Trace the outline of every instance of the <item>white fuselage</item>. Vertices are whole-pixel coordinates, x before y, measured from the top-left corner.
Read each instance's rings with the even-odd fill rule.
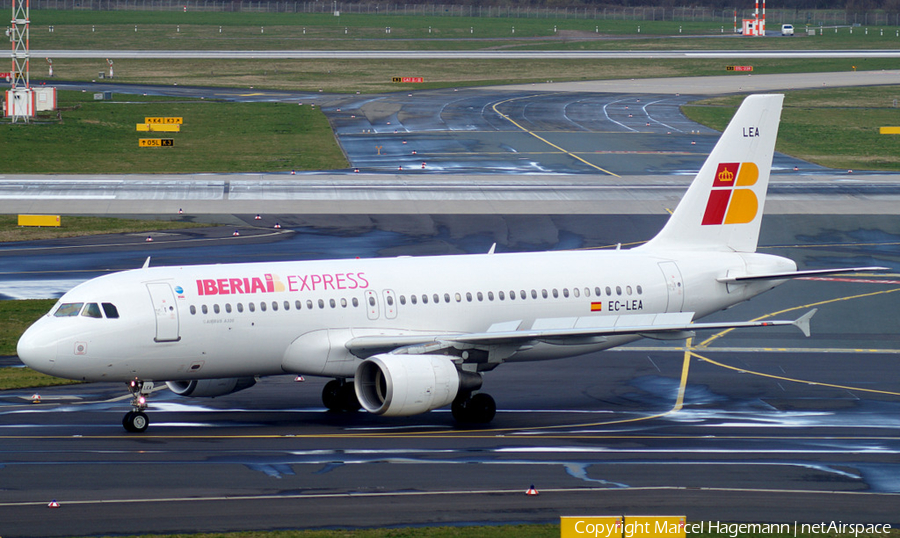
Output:
[[[538,320],[614,316],[633,316],[669,312],[694,312],[696,319],[740,302],[775,286],[775,281],[728,285],[717,281],[720,277],[795,270],[792,260],[757,253],[636,251],[582,251],[212,265],[148,268],[112,274],[91,280],[66,293],[52,312],[30,327],[19,343],[19,355],[30,367],[55,376],[87,380],[178,380],[295,374],[351,378],[361,359],[350,354],[344,344],[354,337],[380,335],[480,333],[494,329],[527,330]],[[639,338],[629,334],[586,345],[537,345],[519,350],[507,360],[535,360],[565,357],[622,344]],[[61,316],[60,305],[99,304],[101,316]],[[108,317],[107,305],[113,305],[116,316]]]

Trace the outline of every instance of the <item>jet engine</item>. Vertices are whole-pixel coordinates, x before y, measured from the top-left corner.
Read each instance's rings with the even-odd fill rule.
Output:
[[[256,377],[244,377],[242,378],[233,378],[207,379],[183,381],[169,381],[166,384],[171,391],[180,396],[191,397],[213,397],[225,395],[245,389],[255,385],[256,381]]]
[[[394,355],[384,354],[371,357],[360,364],[356,371],[354,383],[357,396],[362,406],[371,413],[387,416],[407,416],[426,412],[450,404],[459,392],[475,390],[481,386],[481,378],[479,374],[458,371],[454,363],[448,357],[429,355]]]

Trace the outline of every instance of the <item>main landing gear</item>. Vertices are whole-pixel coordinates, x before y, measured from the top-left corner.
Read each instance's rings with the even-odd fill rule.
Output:
[[[361,405],[356,395],[353,382],[349,382],[344,379],[334,379],[326,384],[323,390],[322,397],[323,403],[330,411],[349,412],[355,412],[361,409]]]
[[[128,432],[135,433],[142,433],[149,427],[149,419],[144,411],[147,407],[146,398],[150,393],[154,386],[152,382],[143,382],[138,380],[134,380],[127,384],[132,395],[132,410],[125,414],[123,418],[123,426]]]
[[[474,394],[470,393],[460,393],[452,403],[451,407],[452,415],[457,422],[471,424],[485,424],[490,422],[494,417],[496,413],[496,405],[494,399],[489,395],[485,393],[480,393]]]

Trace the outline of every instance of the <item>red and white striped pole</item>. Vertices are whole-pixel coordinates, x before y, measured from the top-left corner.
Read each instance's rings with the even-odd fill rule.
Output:
[[[765,36],[765,0],[763,0],[762,7],[762,16],[759,35],[761,36]]]

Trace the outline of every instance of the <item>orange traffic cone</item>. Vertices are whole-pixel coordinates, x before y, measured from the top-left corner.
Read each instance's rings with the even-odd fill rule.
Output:
[[[529,489],[525,492],[526,495],[531,496],[536,496],[540,493],[536,490],[534,485],[532,484]]]

